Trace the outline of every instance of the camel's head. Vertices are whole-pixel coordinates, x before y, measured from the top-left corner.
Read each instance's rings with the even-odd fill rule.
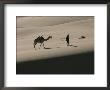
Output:
[[[50,36],[48,37],[52,39],[52,36]]]

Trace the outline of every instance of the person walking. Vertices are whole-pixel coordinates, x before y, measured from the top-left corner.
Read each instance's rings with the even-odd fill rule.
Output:
[[[66,37],[67,46],[69,46],[69,33]]]

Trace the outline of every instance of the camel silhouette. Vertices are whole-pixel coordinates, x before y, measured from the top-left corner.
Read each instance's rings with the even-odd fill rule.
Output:
[[[41,36],[37,37],[34,41],[34,45],[33,43],[35,49],[36,49],[35,46],[37,43],[41,43],[40,46],[40,48],[42,44],[45,49],[44,45],[44,41],[46,41],[50,39],[51,38],[53,37],[51,36],[49,36],[49,37],[45,39],[43,36]]]

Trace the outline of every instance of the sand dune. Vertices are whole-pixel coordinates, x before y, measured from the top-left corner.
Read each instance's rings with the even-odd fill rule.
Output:
[[[33,60],[40,60],[45,58],[49,58],[62,56],[69,55],[86,52],[95,50],[94,49],[94,17],[57,17],[42,17],[38,16],[40,17],[17,17],[17,62]],[[33,47],[33,43],[34,39],[39,35],[43,35],[45,39],[46,38],[50,35],[52,36],[52,39],[49,40],[44,43],[46,48],[44,49],[42,46],[39,50],[39,45],[36,45],[36,51]],[[68,33],[70,34],[70,44],[74,46],[67,47],[66,44],[65,38]],[[82,36],[83,36],[87,37],[83,39],[78,39]],[[73,47],[76,46],[78,47]]]
[[[40,26],[38,27],[46,26],[50,26],[62,24],[67,23],[73,21],[73,22],[76,21],[80,20],[91,19],[91,17],[81,17],[83,16],[75,17],[70,17],[72,16],[68,17],[63,17],[59,16],[55,17],[49,17],[39,16],[35,17],[32,16],[28,17],[21,17],[23,18],[16,17],[18,18],[17,22],[17,26],[18,28],[21,27],[21,28],[24,27],[34,27],[38,26],[36,27]]]

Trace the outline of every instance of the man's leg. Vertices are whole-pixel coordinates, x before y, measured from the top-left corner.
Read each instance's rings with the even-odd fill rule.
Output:
[[[67,40],[67,46],[69,46],[69,40]]]

